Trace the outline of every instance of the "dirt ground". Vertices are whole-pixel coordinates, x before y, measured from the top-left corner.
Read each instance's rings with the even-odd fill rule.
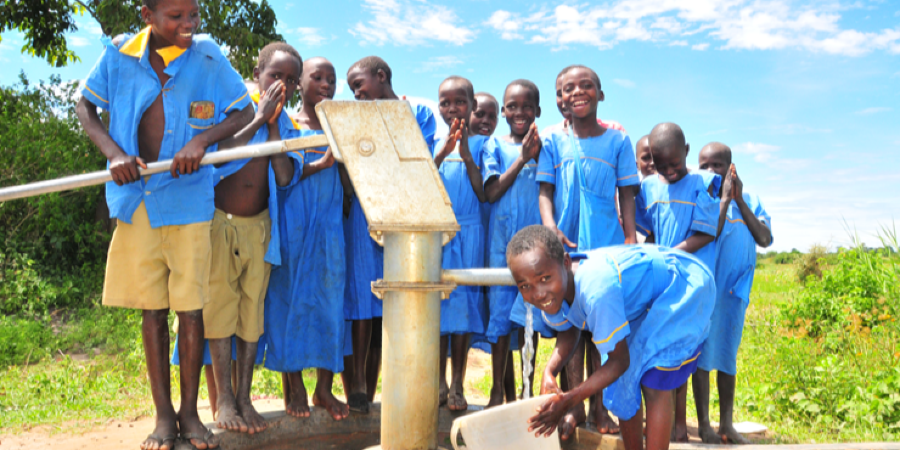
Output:
[[[103,426],[83,430],[79,432],[59,433],[50,435],[50,427],[37,427],[18,435],[0,435],[0,450],[43,450],[51,447],[62,448],[89,448],[93,450],[107,450],[138,449],[143,439],[153,430],[154,422],[153,417],[144,417],[133,421],[111,419]],[[467,370],[466,396],[470,405],[485,405],[488,399],[478,391],[474,384],[490,371],[490,356],[480,351],[471,351]],[[283,410],[283,402],[279,399],[262,399],[253,402],[259,412]],[[213,422],[211,411],[205,400],[201,400],[198,406],[201,418],[205,423]],[[692,442],[700,440],[696,438],[696,426],[691,426]],[[380,401],[380,396],[376,395],[376,402]]]

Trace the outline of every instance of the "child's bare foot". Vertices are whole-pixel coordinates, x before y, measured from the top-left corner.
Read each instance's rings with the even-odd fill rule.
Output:
[[[141,445],[141,450],[172,450],[174,449],[178,431],[177,423],[173,420],[163,420],[157,417],[157,423],[154,430]]]
[[[586,420],[586,416],[583,405],[578,405],[567,412],[560,421],[558,427],[560,436],[562,440],[568,440],[572,435],[579,424],[583,424]]]
[[[266,420],[256,411],[249,399],[238,401],[238,406],[240,410],[242,418],[246,424],[249,434],[253,434],[261,432],[267,429],[268,425]]]
[[[601,434],[617,434],[621,431],[618,425],[612,418],[606,410],[596,414],[597,432]]]
[[[182,439],[188,440],[196,449],[201,450],[216,448],[220,445],[218,437],[205,427],[196,414],[191,415],[180,416],[178,421]]]
[[[498,383],[495,383],[491,390],[489,403],[487,404],[486,408],[490,408],[504,404],[505,397],[504,386]]]
[[[745,438],[745,437],[735,430],[733,426],[729,426],[725,427],[720,425],[717,435],[721,437],[723,442],[727,444],[731,444],[746,445],[750,444],[751,442]]]
[[[454,383],[450,388],[447,400],[448,409],[452,411],[464,411],[469,407],[462,388],[461,383]]]
[[[302,418],[309,417],[310,413],[307,394],[302,379],[302,375],[299,373],[289,373],[290,383],[290,401],[286,408],[286,413],[294,417]]]
[[[685,443],[689,442],[689,439],[686,424],[677,424],[676,422],[673,426],[670,438],[671,442],[676,442]]]
[[[227,399],[220,395],[217,402],[217,428],[248,433],[248,427],[240,415],[237,407],[233,399]]]
[[[709,424],[704,424],[702,423],[698,425],[698,433],[703,443],[708,444],[722,444],[722,439],[712,428]]]
[[[447,405],[448,401],[449,392],[449,388],[445,380],[442,379],[440,383],[439,394],[439,406],[443,406]]]
[[[337,399],[329,390],[326,392],[320,392],[317,384],[317,387],[313,397],[313,405],[325,408],[333,418],[334,420],[339,421],[345,419],[349,414],[349,409],[347,405]]]

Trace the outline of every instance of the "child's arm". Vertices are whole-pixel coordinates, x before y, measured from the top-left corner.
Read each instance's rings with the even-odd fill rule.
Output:
[[[553,230],[562,243],[567,246],[575,249],[578,245],[573,243],[557,228],[554,217],[554,199],[555,187],[553,184],[540,182],[539,205],[539,209],[543,225]]]
[[[675,248],[690,253],[694,253],[715,240],[715,236],[700,232],[695,232],[695,233],[674,247]]]
[[[184,147],[175,154],[170,171],[173,178],[178,178],[180,174],[191,174],[199,169],[199,164],[205,154],[207,148],[212,145],[232,136],[245,127],[252,121],[254,114],[252,106],[248,104],[242,110],[229,114],[224,120],[207,130],[191,139]]]
[[[625,244],[636,244],[636,219],[635,188],[632,186],[620,186],[617,188],[622,218],[622,224],[625,237]]]
[[[146,164],[141,157],[127,155],[110,136],[108,131],[97,113],[97,106],[86,98],[82,97],[76,108],[77,115],[87,135],[109,161],[109,170],[115,183],[120,186],[124,184],[138,181],[140,177],[138,166],[146,169]]]
[[[323,157],[315,161],[304,164],[300,180],[308,178],[314,174],[331,167],[334,165],[335,161],[330,147],[328,147]]]
[[[521,153],[510,167],[505,172],[495,179],[489,179],[485,187],[485,197],[488,202],[493,203],[500,199],[508,190],[515,181],[518,175],[525,166],[527,162],[533,159],[538,159],[542,145],[538,133],[537,126],[534,122],[523,140]]]
[[[772,242],[771,230],[758,218],[755,211],[752,211],[746,203],[742,195],[742,182],[736,172],[736,167],[732,163],[731,170],[733,196],[740,210],[744,221],[755,241],[759,246],[764,248],[770,246]]]
[[[580,405],[587,399],[607,387],[619,378],[630,367],[630,355],[626,340],[622,339],[608,355],[608,360],[583,383],[566,393],[557,390],[555,396],[551,398],[539,408],[538,413],[529,419],[529,431],[536,431],[535,436],[542,434],[549,436],[557,426],[565,413],[569,411],[573,406]],[[557,347],[560,346],[561,332],[557,338]],[[574,327],[570,330],[576,334],[581,331]],[[544,376],[548,376],[546,370]]]
[[[279,117],[281,113],[285,98],[285,86],[281,80],[278,80],[271,85],[267,91],[261,94],[257,110],[251,122],[233,136],[222,140],[219,144],[219,150],[230,148],[245,146],[259,130],[263,126],[270,123],[277,123]],[[280,133],[275,133],[275,140],[270,132],[268,141],[276,141],[280,140]]]
[[[574,348],[578,342],[581,330],[576,327],[572,327],[564,331],[557,332],[557,341],[542,375],[541,386],[541,395],[545,394],[558,392],[559,388],[556,382],[556,377],[560,372],[572,355]],[[542,320],[539,316],[534,320]]]
[[[468,136],[468,129],[464,120],[462,120],[460,126],[461,135],[459,141],[460,142],[459,149],[460,156],[466,167],[467,173],[473,190],[478,200],[482,203],[486,201],[483,184],[483,179],[480,168],[476,164],[474,158],[469,149]]]
[[[445,140],[441,149],[434,157],[434,161],[437,168],[439,168],[446,157],[452,153],[456,146],[457,142],[459,142],[461,138],[460,124],[458,119],[454,119],[450,126],[450,130],[447,137]]]

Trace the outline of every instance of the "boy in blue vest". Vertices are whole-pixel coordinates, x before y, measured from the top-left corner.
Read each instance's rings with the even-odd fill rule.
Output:
[[[705,145],[699,155],[699,167],[717,174],[724,180],[722,184],[718,233],[715,243],[716,259],[714,271],[717,290],[716,303],[712,316],[709,336],[698,359],[698,369],[692,379],[692,384],[699,422],[698,431],[703,442],[712,444],[729,443],[745,444],[750,443],[733,428],[733,414],[737,367],[736,360],[744,324],[744,319],[749,302],[756,262],[756,246],[766,248],[772,244],[771,219],[757,197],[743,192],[743,186],[732,160],[730,147],[718,142]],[[716,369],[720,409],[719,429],[715,433],[710,425],[709,412],[709,373]]]
[[[172,449],[178,434],[199,449],[218,447],[218,440],[200,421],[196,408],[203,349],[204,330],[202,308],[208,302],[211,255],[210,224],[214,214],[213,168],[198,164],[207,151],[216,151],[216,143],[233,135],[249,123],[254,114],[243,80],[209,36],[194,36],[200,20],[197,0],[145,0],[140,15],[148,27],[116,44],[108,40],[103,54],[87,77],[77,111],[84,130],[108,160],[113,181],[107,184],[106,196],[111,216],[119,220],[110,245],[103,296],[103,305],[143,309],[142,336],[157,417],[156,428],[141,445],[144,450]],[[181,379],[181,407],[176,415],[170,395],[168,310],[176,310],[180,320]],[[173,159],[171,171],[142,178],[138,168],[151,161]],[[111,112],[108,132],[97,112],[97,106]]]

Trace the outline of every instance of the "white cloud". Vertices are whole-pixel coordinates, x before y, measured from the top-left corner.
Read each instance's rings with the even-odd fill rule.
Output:
[[[708,43],[700,43],[702,44],[697,44],[690,47],[694,50],[700,51],[704,51],[708,49],[710,44]]]
[[[286,3],[284,8],[285,10],[286,11],[290,11],[295,5],[295,4],[291,2],[287,2],[289,3]]]
[[[473,41],[476,32],[468,28],[454,24],[459,21],[455,12],[451,9],[443,6],[431,4],[424,0],[413,3],[408,0],[364,0],[363,7],[373,18],[366,22],[359,22],[347,31],[364,42],[379,45],[390,43],[396,45],[411,46],[422,45],[431,40],[460,45]]]
[[[495,11],[486,22],[504,39],[521,39],[530,43],[545,44],[557,49],[576,44],[608,49],[621,42],[632,40],[661,42],[677,46],[688,46],[683,37],[698,34],[720,41],[722,49],[767,50],[794,49],[848,56],[861,56],[878,50],[900,55],[900,27],[871,30],[843,29],[840,25],[842,12],[851,7],[827,2],[808,4],[770,0],[697,0],[688,2],[676,0],[615,0],[610,4],[593,6],[583,5],[560,5],[551,10],[545,9],[527,16],[504,10]],[[705,43],[693,46],[697,50],[706,50],[711,44]]]
[[[886,107],[869,107],[855,112],[855,114],[860,115],[869,115],[887,112],[891,112],[894,108]]]
[[[91,45],[91,42],[87,38],[79,36],[69,36],[67,39],[69,46],[76,47],[85,47]]]
[[[746,142],[731,147],[735,153],[751,155],[756,162],[765,163],[769,162],[773,159],[773,154],[781,150],[780,146],[771,145],[762,143]]]
[[[298,40],[307,47],[315,47],[320,45],[328,39],[320,34],[320,28],[304,27],[300,27],[293,30],[299,34]]]
[[[335,97],[339,96],[343,94],[347,85],[346,79],[341,78],[337,78],[336,81],[336,86]]]
[[[616,84],[625,88],[633,88],[637,85],[636,84],[635,82],[627,79],[614,79],[611,81]]]
[[[431,57],[418,68],[414,69],[414,73],[426,73],[446,70],[457,66],[463,63],[463,60],[455,56],[439,56],[437,57]]]

